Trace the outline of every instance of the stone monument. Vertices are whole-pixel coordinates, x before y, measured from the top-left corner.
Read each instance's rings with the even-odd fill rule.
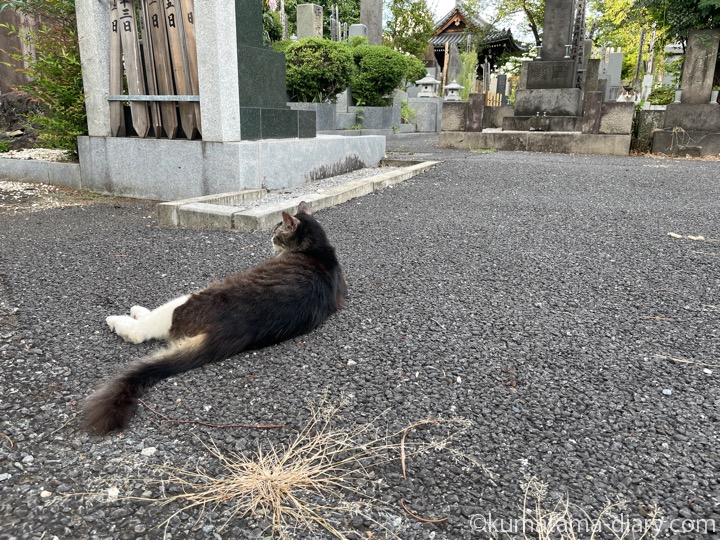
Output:
[[[465,106],[461,103],[446,103],[446,116],[440,138],[440,147],[471,148],[489,148],[551,152],[626,155],[629,150],[634,107],[632,103],[604,103],[604,89],[599,90],[598,77],[599,62],[588,59],[591,43],[582,41],[582,55],[573,59],[572,31],[575,14],[575,0],[547,0],[545,14],[543,44],[534,60],[523,63],[517,89],[514,108],[487,105],[483,94],[471,94]]]
[[[704,156],[720,154],[720,105],[716,102],[710,102],[716,60],[720,43],[720,29],[691,31],[689,35],[681,83],[681,98],[679,103],[667,104],[663,129],[654,133],[652,151],[658,153]]]
[[[177,140],[111,136],[109,91],[110,3],[93,0],[76,0],[76,10],[88,122],[89,136],[79,138],[79,153],[83,188],[135,197],[167,201],[250,188],[276,189],[301,185],[307,181],[365,166],[376,166],[384,154],[385,138],[376,136],[349,137],[333,136],[315,137],[315,112],[289,109],[286,104],[284,56],[262,45],[261,5],[253,0],[198,0],[193,16],[197,38],[199,96],[183,96],[199,102],[202,140]]]
[[[547,0],[545,14],[543,40],[538,57],[527,63],[525,87],[517,89],[514,118],[504,120],[503,129],[514,130],[527,130],[540,127],[536,125],[538,115],[549,119],[545,121],[548,131],[573,131],[579,127],[579,118],[581,114],[581,89],[575,87],[576,72],[574,60],[570,57],[572,45],[572,37],[571,33],[574,14],[574,0]]]
[[[382,45],[382,14],[383,4],[382,0],[361,0],[360,7],[360,22],[367,27],[367,36],[370,45]]]
[[[297,4],[297,35],[298,39],[309,38],[323,38],[323,10],[322,6],[314,4]]]

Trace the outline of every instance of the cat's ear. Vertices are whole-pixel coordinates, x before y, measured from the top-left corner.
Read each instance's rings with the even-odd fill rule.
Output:
[[[308,215],[312,215],[311,209],[309,205],[304,201],[301,201],[298,208],[298,213],[302,213]]]
[[[295,232],[301,221],[286,212],[282,212],[282,217],[284,226],[291,231]]]

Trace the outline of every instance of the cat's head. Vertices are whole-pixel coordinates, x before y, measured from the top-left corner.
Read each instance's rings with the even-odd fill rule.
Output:
[[[282,212],[282,222],[275,227],[272,238],[273,248],[276,256],[286,251],[299,251],[307,248],[312,239],[307,237],[314,227],[307,227],[311,223],[317,223],[311,216],[311,211],[309,205],[304,201],[300,203],[297,214],[293,216],[286,212]]]

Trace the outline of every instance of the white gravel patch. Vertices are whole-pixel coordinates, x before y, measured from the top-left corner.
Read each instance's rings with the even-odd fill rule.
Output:
[[[72,162],[73,160],[68,155],[67,151],[59,149],[33,148],[28,149],[12,150],[0,154],[0,158],[5,158],[27,160],[36,160],[54,162]]]

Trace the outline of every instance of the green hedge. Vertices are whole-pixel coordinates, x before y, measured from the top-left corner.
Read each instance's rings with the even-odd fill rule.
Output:
[[[334,102],[337,95],[349,86],[354,70],[353,55],[349,46],[345,43],[315,38],[306,38],[287,46],[285,50],[287,67],[286,72],[286,79],[287,89],[293,101],[306,102]]]
[[[352,49],[355,63],[356,71],[351,83],[352,96],[358,106],[388,106],[392,101],[390,94],[402,84],[408,70],[408,63],[403,54],[384,46],[361,45]]]

